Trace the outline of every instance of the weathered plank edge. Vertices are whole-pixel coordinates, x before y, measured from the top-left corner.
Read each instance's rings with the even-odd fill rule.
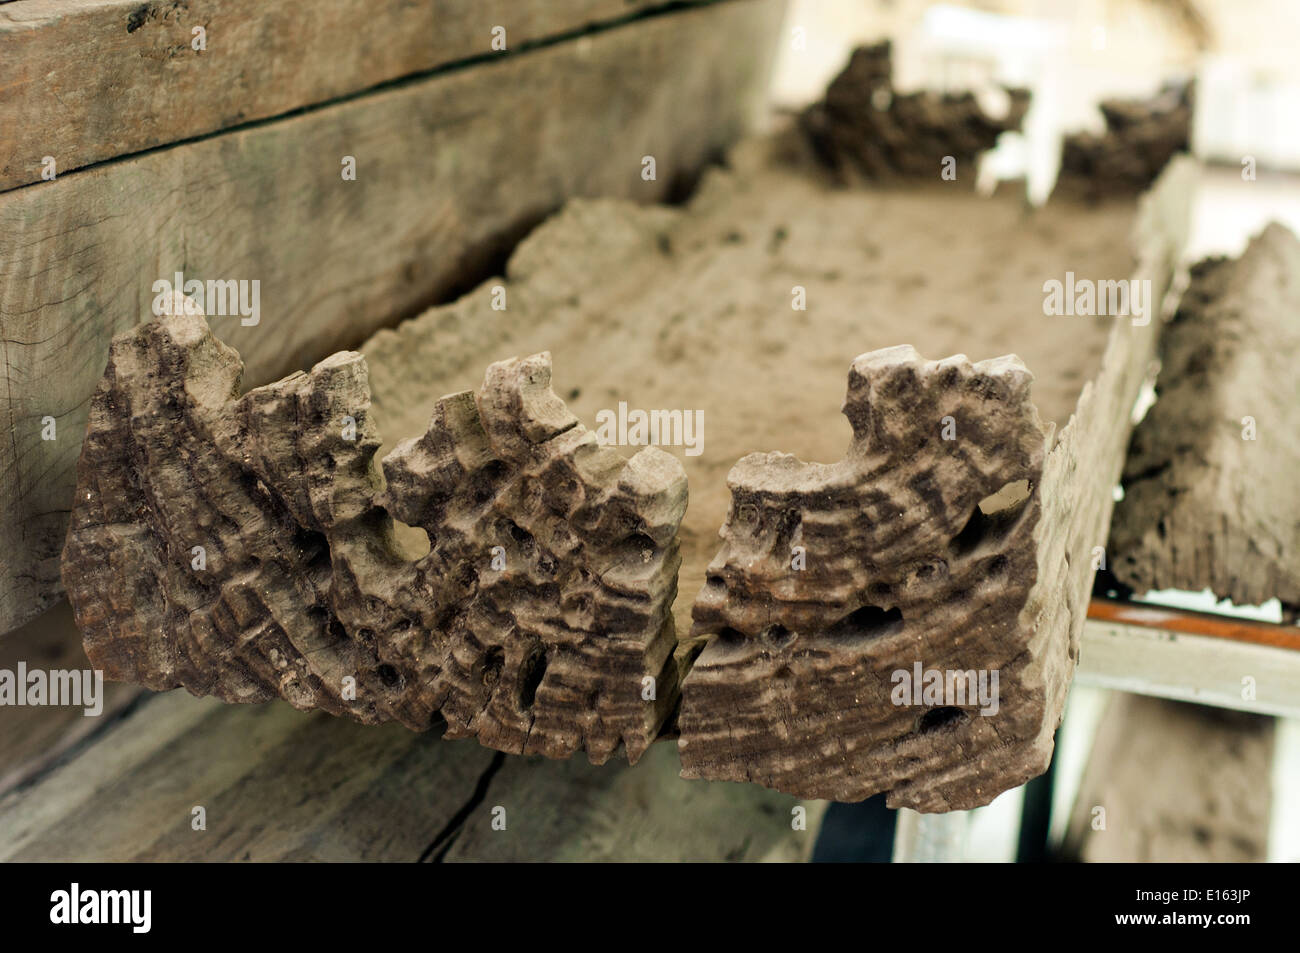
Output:
[[[6,95],[0,99],[0,128],[11,132],[0,140],[0,192],[44,180],[46,155],[54,158],[56,174],[333,101],[397,80],[520,51],[681,8],[667,0],[577,0],[523,4],[509,0],[423,0],[413,2],[351,0],[308,9],[249,0],[17,0],[0,8],[0,43],[6,70]],[[493,50],[494,28],[504,27],[505,50]],[[193,49],[197,27],[204,28],[204,50]],[[687,0],[692,6],[721,0]]]
[[[1118,483],[1132,426],[1132,409],[1150,372],[1160,331],[1170,309],[1167,299],[1182,261],[1190,226],[1195,162],[1182,155],[1169,164],[1147,193],[1143,193],[1131,240],[1137,262],[1133,279],[1151,282],[1146,324],[1136,324],[1129,316],[1119,315],[1113,324],[1099,376],[1084,385],[1075,414],[1060,433],[1044,467],[1042,494],[1045,511],[1037,529],[1038,581],[1023,612],[1023,624],[1032,632],[1031,649],[1042,661],[1043,718],[1030,755],[1009,786],[1029,780],[1046,769],[1051,759],[1054,739],[1078,657],[1094,573],[1094,550],[1105,546]]]

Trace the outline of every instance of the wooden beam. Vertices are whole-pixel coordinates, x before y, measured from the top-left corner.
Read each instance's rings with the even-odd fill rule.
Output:
[[[1276,597],[1293,615],[1300,611],[1300,480],[1300,380],[1295,371],[1300,355],[1296,316],[1300,311],[1300,239],[1276,222],[1252,240],[1239,259],[1212,258],[1193,267],[1191,281],[1162,342],[1158,398],[1133,435],[1123,475],[1124,498],[1119,502],[1108,552],[1111,568],[1119,580],[1138,592],[1156,589],[1208,590],[1239,605],[1257,605]]]
[[[20,0],[0,6],[0,46],[6,61],[0,106],[0,191],[48,179],[46,157],[52,157],[56,174],[342,98],[396,80],[484,56],[504,56],[596,25],[616,23],[666,5],[660,0],[345,0],[308,8],[245,0]]]
[[[312,362],[465,287],[525,231],[573,195],[613,195],[649,202],[669,196],[748,126],[762,100],[782,0],[742,0],[641,20],[599,34],[419,80],[284,119],[137,155],[0,195],[0,476],[7,490],[0,502],[0,633],[33,616],[59,596],[58,563],[91,393],[102,372],[111,337],[148,315],[156,283],[181,272],[186,279],[246,281],[259,283],[258,322],[236,315],[213,319],[218,336],[242,351],[248,384],[262,383]],[[342,178],[343,156],[357,158],[355,181]],[[656,158],[655,179],[642,178],[646,155]]]
[[[677,777],[679,765],[672,745],[656,745],[637,767],[505,758],[474,743],[442,741],[435,733],[415,733],[395,724],[373,728],[318,713],[307,715],[285,705],[227,706],[178,691],[152,697],[65,761],[0,800],[0,859],[43,861],[192,861],[643,860],[658,861],[801,860],[810,855],[822,807],[750,786],[689,784]],[[795,808],[802,808],[807,826],[797,830]]]
[[[1151,605],[1108,603],[1093,599],[1081,643],[1077,680],[1089,685],[1243,711],[1300,718],[1300,701],[1295,686],[1300,683],[1300,642],[1295,627],[1220,617]]]

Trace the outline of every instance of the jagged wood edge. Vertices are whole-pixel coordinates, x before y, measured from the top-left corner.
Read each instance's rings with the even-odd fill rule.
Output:
[[[91,660],[112,678],[136,681],[158,690],[180,686],[229,701],[262,701],[275,697],[372,722],[394,720],[422,729],[440,712],[452,737],[471,734],[501,750],[564,757],[584,747],[593,761],[604,761],[622,743],[634,761],[657,733],[676,695],[671,609],[678,563],[676,529],[685,505],[685,479],[675,458],[650,447],[629,460],[596,442],[549,389],[549,355],[493,364],[479,395],[455,394],[439,402],[426,435],[402,443],[383,460],[392,483],[387,489],[372,460],[380,441],[369,415],[365,363],[359,354],[339,353],[302,373],[238,396],[242,361],[178,302],[175,312],[119,337],[92,408],[92,423],[79,465],[79,489],[64,558],[65,578]],[[522,651],[492,626],[522,623],[486,597],[477,599],[479,574],[462,545],[448,556],[440,542],[415,564],[397,550],[386,505],[438,535],[459,527],[440,519],[456,492],[474,494],[473,454],[508,450],[516,451],[488,498],[460,503],[493,514],[502,493],[516,492],[498,516],[510,533],[468,542],[492,592],[522,566],[528,598],[543,605]],[[186,534],[213,542],[212,512],[204,532],[184,523],[189,492],[210,493],[236,511],[211,554],[214,564],[194,573]],[[583,538],[569,550],[585,560],[567,567],[526,528],[530,507],[551,532],[564,533],[572,515]],[[560,499],[524,468],[536,462],[532,444],[546,447],[574,493],[597,492],[594,499]],[[582,606],[560,605],[559,586],[532,578],[548,564],[580,575],[564,598],[586,596]],[[486,604],[493,611],[431,648],[425,634]],[[584,662],[611,665],[611,677],[583,683]],[[145,376],[135,409],[118,379]],[[101,504],[116,494],[135,504],[102,515]],[[186,470],[210,464],[209,485],[185,477]],[[173,439],[179,423],[198,429],[192,440]],[[243,554],[244,562],[223,568],[226,547]],[[351,439],[334,430],[347,416],[356,433]],[[565,619],[605,626],[598,632],[567,626]],[[543,512],[572,504],[586,516]],[[129,459],[138,443],[155,457]],[[500,572],[488,562],[499,553],[506,561]],[[151,531],[167,545],[150,547]],[[539,652],[551,667],[538,672]],[[266,608],[270,597],[284,618]]]

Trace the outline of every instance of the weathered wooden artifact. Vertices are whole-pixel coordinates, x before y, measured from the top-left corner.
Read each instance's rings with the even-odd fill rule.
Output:
[[[1300,610],[1300,430],[1300,379],[1297,375],[1296,321],[1300,308],[1300,240],[1282,225],[1270,224],[1237,259],[1211,258],[1194,265],[1190,285],[1162,339],[1158,398],[1134,433],[1124,470],[1124,499],[1119,503],[1110,546],[1113,571],[1121,582],[1140,592],[1158,588],[1210,589],[1218,596],[1247,606],[1277,598],[1293,613]]]
[[[1051,444],[1027,398],[1028,375],[1016,360],[925,363],[904,348],[870,354],[856,362],[848,414],[861,430],[845,462],[805,470],[783,454],[746,461],[726,529],[732,556],[748,545],[771,562],[721,559],[725,596],[709,578],[709,535],[728,514],[716,457],[684,457],[703,504],[681,546],[704,588],[696,636],[678,646],[671,624],[682,469],[659,451],[596,467],[578,485],[601,505],[575,509],[567,480],[582,454],[609,461],[540,382],[541,360],[492,362],[558,339],[588,372],[571,393],[586,420],[672,328],[647,316],[715,269],[734,278],[738,262],[766,275],[783,253],[779,243],[749,249],[725,238],[732,215],[755,235],[771,236],[794,209],[855,200],[819,192],[796,172],[761,172],[769,203],[755,209],[745,178],[718,178],[687,212],[599,202],[575,205],[524,243],[509,268],[510,321],[492,318],[493,283],[367,344],[383,397],[374,418],[360,358],[346,354],[238,399],[238,360],[191,316],[164,317],[121,339],[96,401],[67,558],[68,583],[93,658],[113,664],[112,674],[246,701],[284,695],[296,704],[424,727],[439,708],[453,729],[505,750],[607,757],[621,740],[632,758],[663,728],[676,727],[687,775],[758,781],[801,796],[859,798],[888,789],[894,802],[927,811],[975,806],[1044,768],[1075,659],[1095,550],[1102,544],[1127,435],[1124,422],[1150,361],[1158,322],[1115,318],[1070,422]],[[709,381],[708,351],[681,350],[702,368],[690,401],[707,408],[723,446],[737,456],[762,428],[732,404],[770,407],[771,387],[744,375],[751,359],[738,354],[735,376]],[[1181,244],[1186,169],[1179,165],[1143,202],[1136,236],[1137,270],[1162,295]],[[893,672],[920,666],[976,672],[975,693],[950,704],[893,698]],[[388,539],[390,515],[428,531],[432,552],[419,561]],[[437,389],[476,365],[494,367],[477,398],[437,399]],[[427,430],[384,457],[385,484],[371,467],[379,420],[397,434]],[[806,577],[776,574],[782,544],[803,546]],[[227,522],[195,488],[194,466],[217,502],[251,518]],[[996,715],[978,696],[980,670],[999,675]],[[593,315],[620,315],[611,343],[592,336]],[[1061,318],[1043,318],[1032,347],[1059,340]],[[482,514],[464,496],[505,480]],[[681,721],[669,724],[681,677],[704,647],[686,680]],[[680,382],[661,378],[655,404],[683,396]],[[897,327],[845,327],[844,334],[898,337]],[[942,315],[910,330],[946,341]],[[592,260],[622,279],[589,287]],[[1010,210],[964,194],[974,216]],[[529,458],[523,434],[555,433]],[[207,537],[206,570],[194,572],[192,549]],[[898,217],[927,202],[928,193],[899,199]],[[748,724],[735,741],[720,732],[721,718]],[[120,580],[154,580],[127,598]],[[789,280],[775,275],[772,296],[781,303]],[[758,299],[744,304],[761,317],[773,309]],[[342,436],[348,416],[357,427],[355,445]],[[201,421],[201,440],[175,422]],[[345,678],[356,677],[356,699],[345,697]],[[1012,321],[1007,342],[1025,332]],[[792,262],[811,253],[792,245]]]
[[[1010,89],[1007,115],[997,118],[985,113],[973,93],[895,92],[892,83],[892,43],[888,40],[855,49],[847,65],[828,86],[824,99],[801,112],[798,123],[818,158],[842,178],[886,179],[902,176],[925,178],[943,177],[973,184],[977,156],[994,146],[1001,133],[1018,129],[1030,104],[1030,93],[1022,89]]]
[[[1016,360],[969,366],[962,361],[927,363],[909,349],[878,352],[855,361],[844,409],[854,429],[848,457],[835,465],[804,464],[786,454],[753,455],[739,462],[729,477],[732,499],[720,550],[693,610],[698,633],[712,636],[684,682],[679,745],[686,777],[754,781],[803,796],[853,801],[886,790],[891,804],[932,812],[975,807],[1046,770],[1075,662],[1091,584],[1105,540],[1135,400],[1154,352],[1160,317],[1115,317],[1101,371],[1084,389],[1072,420],[1049,446],[1027,397],[1029,377]],[[1187,223],[1187,167],[1178,163],[1146,198],[1134,238],[1138,280],[1150,282],[1157,303],[1170,285]]]
[[[693,609],[698,631],[714,636],[688,676],[680,724],[685,775],[746,779],[820,798],[855,800],[887,788],[905,802],[938,781],[980,789],[981,779],[1036,773],[1036,757],[1016,744],[1032,741],[1043,718],[1045,696],[1020,627],[1037,575],[1034,543],[1048,435],[1029,397],[1031,375],[1014,356],[972,364],[961,357],[931,363],[906,345],[861,356],[852,365],[844,411],[854,431],[847,457],[836,464],[806,464],[785,453],[755,454],[740,460],[729,476],[732,500],[719,553]],[[960,672],[958,697],[921,706],[921,678],[914,665],[925,671]]]
[[[1106,127],[1102,134],[1084,132],[1066,136],[1063,146],[1059,183],[1061,188],[1093,198],[1115,195],[1136,195],[1150,186],[1173,156],[1189,151],[1193,108],[1194,84],[1190,82],[1168,83],[1150,99],[1108,100],[1100,104]]]
[[[550,355],[493,364],[478,394],[460,393],[439,400],[425,435],[402,442],[375,467],[378,434],[370,416],[366,364],[358,353],[339,352],[311,369],[239,396],[242,362],[178,296],[173,312],[115,339],[104,381],[96,392],[79,468],[80,480],[64,561],[66,583],[91,661],[109,676],[163,690],[179,686],[237,703],[276,698],[373,723],[392,720],[423,730],[440,714],[451,738],[470,735],[499,750],[562,757],[584,749],[599,764],[622,744],[634,762],[658,733],[675,695],[671,614],[678,564],[676,531],[686,504],[685,477],[677,460],[654,447],[627,459],[597,442],[550,390]],[[415,560],[397,546],[389,513],[427,531],[430,550]]]

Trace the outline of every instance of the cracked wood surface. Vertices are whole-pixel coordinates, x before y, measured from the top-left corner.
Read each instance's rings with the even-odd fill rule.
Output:
[[[227,706],[178,691],[155,696],[25,787],[0,798],[0,861],[302,861],[653,860],[657,861],[800,860],[810,855],[821,808],[761,788],[683,782],[672,745],[656,745],[636,767],[615,763],[596,768],[579,759],[509,758],[494,768],[501,756],[468,741],[444,742],[434,732],[412,733],[395,724],[373,727],[281,706]],[[792,808],[807,809],[808,830],[792,830]],[[506,830],[492,829],[492,807],[505,808]],[[193,829],[193,808],[206,811],[206,830]]]
[[[1210,258],[1194,266],[1190,284],[1162,340],[1158,398],[1132,436],[1123,478],[1125,497],[1118,505],[1109,549],[1115,577],[1138,592],[1168,588],[1212,592],[1239,605],[1257,605],[1275,597],[1293,613],[1300,610],[1300,460],[1300,380],[1295,373],[1300,350],[1297,316],[1300,311],[1300,239],[1276,222],[1257,235],[1238,259]]]
[[[113,335],[134,325],[148,309],[154,282],[182,271],[187,279],[260,281],[261,323],[244,327],[239,316],[213,318],[217,335],[245,355],[249,383],[260,384],[311,363],[461,289],[505,248],[572,195],[614,195],[650,202],[675,193],[710,156],[736,138],[758,113],[783,4],[778,0],[741,0],[630,22],[615,29],[392,86],[314,110],[102,164],[0,195],[0,478],[6,489],[0,509],[0,634],[50,606],[59,594],[58,564],[90,400]],[[342,180],[340,158],[357,156],[356,181]],[[657,157],[657,180],[642,180],[641,156]],[[162,25],[151,20],[131,37],[159,35]],[[41,439],[46,416],[56,419],[56,440]],[[11,18],[26,10],[26,1],[4,7]]]
[[[0,140],[0,191],[42,180],[42,157],[54,156],[59,173],[332,100],[408,76],[492,53],[493,26],[505,26],[508,51],[664,6],[655,0],[339,0],[307,10],[247,0],[19,0],[0,7],[0,45],[5,61],[5,96],[0,102],[0,127],[11,133]],[[206,50],[193,50],[193,29],[204,27]]]

